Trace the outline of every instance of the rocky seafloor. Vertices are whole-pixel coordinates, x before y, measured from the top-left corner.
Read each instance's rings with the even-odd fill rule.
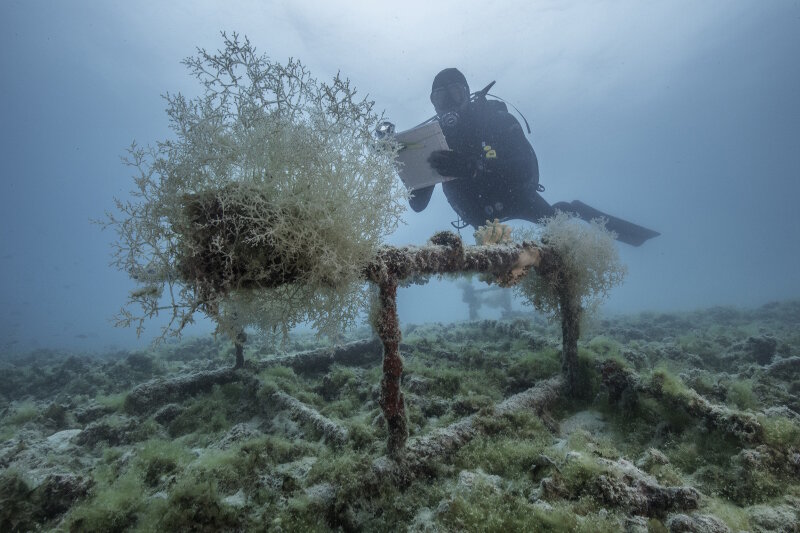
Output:
[[[581,369],[579,398],[550,387],[560,372],[560,329],[537,315],[453,324],[409,325],[403,328],[404,390],[410,431],[408,464],[386,459],[386,429],[380,409],[381,347],[361,330],[336,349],[321,347],[311,336],[295,335],[278,349],[253,341],[246,344],[246,367],[233,371],[233,345],[209,336],[145,351],[86,356],[49,351],[0,356],[0,531],[388,531],[800,531],[800,301],[788,301],[750,309],[719,307],[683,313],[649,313],[601,318],[584,327],[580,345]]]

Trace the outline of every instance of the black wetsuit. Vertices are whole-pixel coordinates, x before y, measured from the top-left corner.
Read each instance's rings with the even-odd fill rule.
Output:
[[[457,124],[452,127],[442,126],[449,148],[468,164],[469,176],[446,181],[442,185],[447,200],[462,220],[475,228],[495,218],[502,220],[521,219],[533,222],[554,214],[554,209],[537,192],[539,174],[537,158],[519,123],[502,102],[480,98],[472,102],[459,115]],[[422,211],[429,202],[434,186],[413,191],[410,206],[417,212]]]

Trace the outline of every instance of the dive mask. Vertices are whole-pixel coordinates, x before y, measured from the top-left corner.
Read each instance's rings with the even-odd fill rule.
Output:
[[[438,115],[442,115],[449,111],[453,111],[459,109],[468,102],[469,98],[468,88],[461,84],[453,83],[435,89],[431,92],[430,99]]]

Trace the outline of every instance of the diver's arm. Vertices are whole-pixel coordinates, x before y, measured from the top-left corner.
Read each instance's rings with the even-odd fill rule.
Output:
[[[428,159],[430,166],[442,176],[481,180],[497,180],[507,183],[519,183],[532,181],[538,185],[538,160],[519,123],[513,116],[506,112],[502,112],[489,116],[482,125],[480,139],[483,146],[477,146],[474,153],[469,153],[446,150],[434,151]]]
[[[431,198],[435,185],[430,186],[414,190],[410,193],[409,200],[410,207],[416,212],[421,212],[426,208]]]
[[[477,156],[451,150],[437,150],[432,152],[427,161],[433,170],[442,176],[457,178],[471,178],[475,177],[479,169],[479,157]]]

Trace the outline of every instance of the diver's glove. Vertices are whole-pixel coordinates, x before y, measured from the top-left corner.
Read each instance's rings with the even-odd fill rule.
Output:
[[[432,152],[427,161],[434,170],[439,174],[443,176],[459,178],[470,178],[474,177],[478,169],[477,161],[473,158],[451,150],[438,150]]]

